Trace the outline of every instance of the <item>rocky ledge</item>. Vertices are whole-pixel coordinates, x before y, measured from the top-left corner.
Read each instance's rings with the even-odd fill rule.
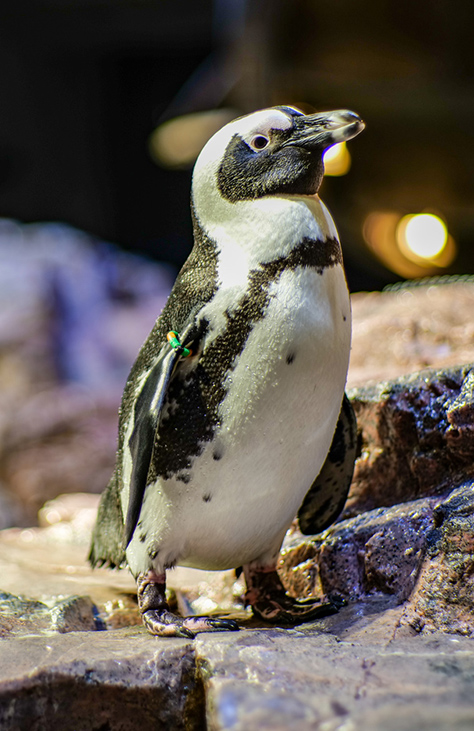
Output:
[[[467,731],[473,727],[472,681],[474,676],[474,655],[471,639],[445,634],[412,637],[397,628],[401,609],[385,601],[373,600],[343,608],[338,615],[297,629],[249,629],[233,634],[200,635],[195,641],[151,638],[140,627],[92,633],[82,632],[4,640],[0,660],[0,727],[5,731],[21,729],[130,730],[139,728],[243,731],[297,729],[301,731],[325,730],[408,731],[418,729]]]
[[[474,459],[474,367],[453,365],[474,358],[467,334],[474,300],[473,285],[449,286],[378,295],[362,295],[355,298],[355,338],[351,384],[356,386],[363,371],[380,377],[389,350],[390,380],[352,389],[349,394],[358,416],[360,448],[350,495],[340,521],[319,536],[302,536],[294,526],[285,541],[279,570],[290,592],[299,597],[337,595],[346,602],[338,614],[294,629],[264,627],[251,618],[242,603],[243,587],[232,572],[208,574],[177,569],[170,577],[170,601],[183,613],[223,611],[241,620],[240,633],[201,634],[193,641],[149,637],[139,623],[133,583],[127,572],[91,571],[85,563],[90,527],[98,501],[95,495],[68,495],[47,503],[40,513],[40,527],[0,531],[0,727],[2,731],[63,729],[107,731],[138,728],[235,730],[286,729],[337,731],[471,730],[474,726]],[[406,376],[400,374],[434,362],[440,367]]]
[[[0,729],[133,729],[144,723],[153,728],[234,730],[273,729],[377,730],[473,728],[474,704],[471,691],[474,674],[474,489],[470,457],[474,435],[472,369],[468,366],[441,372],[432,370],[350,393],[359,421],[361,450],[346,511],[349,516],[318,536],[302,536],[295,527],[286,538],[280,568],[284,581],[294,596],[337,595],[347,602],[337,615],[293,629],[263,627],[250,618],[242,604],[242,588],[232,572],[212,575],[177,570],[172,579],[170,599],[183,611],[199,613],[221,609],[242,620],[240,633],[202,634],[193,641],[149,637],[139,624],[132,581],[126,572],[92,571],[84,563],[95,496],[66,496],[46,505],[40,515],[45,527],[4,530],[0,535],[0,570],[2,577],[0,636]]]

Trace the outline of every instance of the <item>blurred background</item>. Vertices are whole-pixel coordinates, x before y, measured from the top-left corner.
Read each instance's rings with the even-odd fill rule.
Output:
[[[234,117],[267,106],[292,103],[306,111],[348,108],[361,114],[368,127],[353,143],[330,150],[321,195],[332,212],[341,234],[350,291],[377,290],[402,279],[474,273],[474,137],[470,121],[474,111],[473,45],[471,38],[471,2],[436,0],[403,1],[293,0],[4,0],[0,11],[0,526],[31,523],[44,500],[60,492],[101,491],[113,465],[117,405],[130,364],[163,304],[174,277],[192,247],[189,196],[192,165],[202,145],[215,130]]]

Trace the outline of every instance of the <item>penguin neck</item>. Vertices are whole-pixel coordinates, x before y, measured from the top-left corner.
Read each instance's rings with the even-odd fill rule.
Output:
[[[201,202],[194,197],[195,208],[198,213],[199,224],[216,245],[218,261],[218,276],[221,286],[231,286],[246,282],[249,271],[273,260],[287,257],[305,238],[323,242],[329,239],[338,239],[336,227],[328,210],[317,194],[310,196],[269,196],[249,201],[228,202],[219,197],[218,201],[209,200]]]

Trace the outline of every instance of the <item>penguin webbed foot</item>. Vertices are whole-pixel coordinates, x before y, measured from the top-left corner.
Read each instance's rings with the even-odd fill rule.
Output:
[[[342,603],[337,601],[321,602],[312,598],[300,601],[287,594],[278,574],[275,568],[265,569],[246,566],[244,570],[247,585],[246,602],[251,605],[254,615],[266,622],[273,624],[294,625],[300,624],[337,613]]]
[[[150,633],[157,636],[163,636],[184,637],[192,640],[197,632],[235,631],[240,628],[234,620],[208,616],[181,617],[170,612],[166,599],[166,584],[165,575],[157,575],[152,570],[145,574],[140,574],[137,579],[137,593],[139,609],[144,624]]]
[[[181,637],[193,639],[198,632],[235,631],[239,629],[237,622],[233,620],[207,616],[199,616],[183,618],[176,615],[167,610],[163,609],[157,610],[149,609],[142,614],[142,619],[144,624],[150,633],[157,636],[166,636]]]

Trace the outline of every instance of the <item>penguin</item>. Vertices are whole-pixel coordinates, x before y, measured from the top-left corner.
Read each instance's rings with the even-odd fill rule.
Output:
[[[239,629],[235,620],[215,616],[183,617],[172,614],[166,600],[166,571],[177,565],[209,570],[243,568],[247,587],[246,600],[261,621],[292,626],[337,611],[337,602],[299,601],[287,595],[276,569],[283,537],[297,514],[302,532],[318,533],[336,520],[345,502],[352,475],[356,445],[356,422],[345,391],[351,339],[351,311],[339,239],[331,214],[317,195],[324,175],[323,154],[331,145],[356,137],[365,126],[359,115],[347,110],[308,114],[289,106],[277,106],[241,117],[224,126],[206,143],[194,166],[191,196],[194,248],[181,270],[165,306],[139,354],[125,386],[119,417],[119,439],[115,472],[101,498],[89,556],[92,566],[128,566],[136,580],[139,612],[151,635],[193,637],[197,632]]]

